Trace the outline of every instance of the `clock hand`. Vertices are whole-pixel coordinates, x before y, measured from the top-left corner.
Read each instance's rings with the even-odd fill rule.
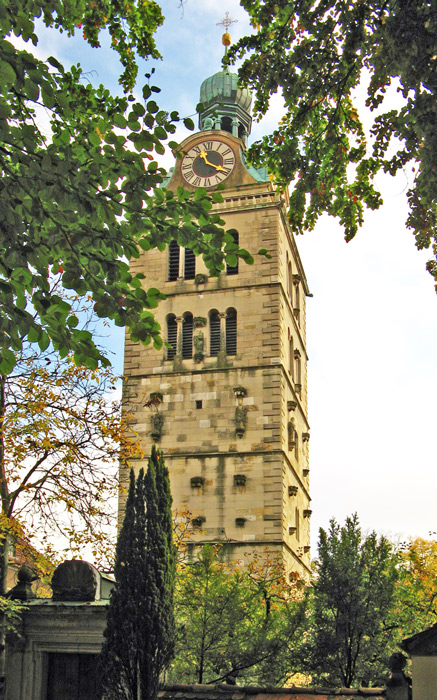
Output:
[[[225,171],[225,168],[220,165],[212,163],[207,159],[207,156],[205,151],[200,151],[200,156],[204,161],[206,164],[210,166],[215,168],[216,170]]]

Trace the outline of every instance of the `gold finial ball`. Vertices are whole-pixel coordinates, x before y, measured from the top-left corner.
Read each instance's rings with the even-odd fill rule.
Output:
[[[222,44],[225,46],[230,46],[232,42],[231,37],[231,35],[227,32],[225,32],[222,37]]]

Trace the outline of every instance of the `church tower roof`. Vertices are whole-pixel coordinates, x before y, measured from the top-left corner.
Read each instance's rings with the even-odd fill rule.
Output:
[[[245,144],[250,133],[252,121],[251,114],[252,95],[249,89],[239,87],[237,74],[230,72],[229,68],[225,67],[204,80],[200,89],[200,102],[205,106],[199,117],[199,126],[200,130],[216,129],[226,131],[243,140]],[[223,34],[222,42],[225,47],[225,57],[231,41],[230,35],[227,31]],[[227,28],[231,21],[228,17],[223,22]]]

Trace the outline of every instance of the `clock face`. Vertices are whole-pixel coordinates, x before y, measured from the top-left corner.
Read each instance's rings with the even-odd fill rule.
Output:
[[[185,155],[182,160],[181,167],[182,176],[187,183],[195,187],[211,187],[216,186],[225,180],[232,172],[234,168],[236,160],[234,152],[225,142],[216,139],[202,141],[191,148]]]

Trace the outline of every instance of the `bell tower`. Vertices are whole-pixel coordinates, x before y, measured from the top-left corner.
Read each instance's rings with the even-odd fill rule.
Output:
[[[154,442],[162,449],[169,469],[174,505],[179,512],[189,507],[194,543],[221,543],[228,561],[244,561],[246,553],[267,551],[281,555],[289,577],[310,574],[310,514],[307,400],[307,371],[305,301],[309,291],[296,243],[287,223],[287,195],[276,192],[265,171],[246,164],[245,151],[251,127],[251,92],[238,86],[237,76],[225,68],[202,82],[200,100],[205,105],[199,121],[200,131],[189,136],[179,145],[181,153],[167,187],[175,190],[180,184],[192,192],[200,186],[212,189],[224,182],[223,202],[213,205],[228,227],[238,230],[238,244],[255,255],[255,265],[228,265],[218,278],[209,277],[201,259],[174,243],[165,251],[151,250],[131,262],[134,273],[147,268],[147,282],[167,294],[155,313],[165,339],[172,346],[159,352],[126,339],[125,356],[124,406],[134,415],[133,429],[139,434],[146,456]],[[255,254],[261,249],[267,249],[269,257]],[[231,41],[226,32],[223,43]]]

